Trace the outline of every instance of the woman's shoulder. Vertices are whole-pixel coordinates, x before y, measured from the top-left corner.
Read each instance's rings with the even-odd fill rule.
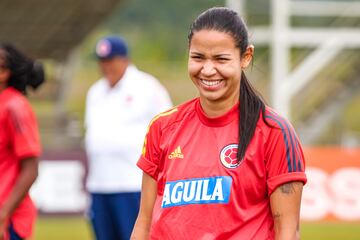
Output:
[[[290,125],[289,121],[283,116],[279,113],[270,107],[266,105],[264,118],[270,127],[278,127],[282,128],[282,126],[286,125]]]
[[[6,107],[17,108],[26,106],[30,106],[29,105],[28,101],[24,95],[17,90],[11,87],[9,87],[3,91],[1,95],[1,101]]]
[[[270,107],[266,105],[264,115],[262,112],[260,115],[257,126],[261,131],[266,138],[275,133],[278,134],[284,134],[289,133],[294,131],[293,127],[289,121],[279,113]]]
[[[167,127],[173,124],[181,121],[185,119],[186,117],[195,112],[195,107],[197,100],[198,102],[198,97],[185,102],[157,115],[151,120],[150,125],[150,126],[155,125],[160,126],[162,129]]]
[[[8,88],[2,92],[0,101],[2,102],[1,107],[2,111],[4,111],[5,115],[3,116],[10,116],[14,118],[15,117],[20,119],[25,117],[32,116],[33,112],[29,102],[28,101],[25,96],[15,89],[14,89],[10,87]]]

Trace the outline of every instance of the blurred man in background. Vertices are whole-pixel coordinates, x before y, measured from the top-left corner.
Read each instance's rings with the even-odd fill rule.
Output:
[[[90,88],[87,95],[85,120],[86,134],[85,141],[89,167],[89,172],[87,180],[87,188],[91,196],[91,202],[89,214],[97,240],[112,240],[129,239],[139,209],[141,181],[141,173],[135,165],[140,155],[144,137],[150,120],[157,114],[171,107],[172,103],[166,90],[154,77],[137,69],[130,61],[127,44],[122,38],[115,36],[109,36],[100,40],[96,46],[96,54],[103,77]]]

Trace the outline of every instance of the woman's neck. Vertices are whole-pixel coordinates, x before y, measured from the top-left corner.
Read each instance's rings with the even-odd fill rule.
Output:
[[[234,97],[223,100],[217,100],[213,101],[206,99],[200,97],[200,103],[203,110],[208,117],[212,118],[221,116],[228,112],[238,101],[239,97],[238,96],[234,96]]]

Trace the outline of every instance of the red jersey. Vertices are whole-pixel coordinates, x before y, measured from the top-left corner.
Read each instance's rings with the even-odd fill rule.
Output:
[[[238,163],[236,158],[238,138],[238,104],[224,115],[216,118],[208,118],[202,110],[199,99],[194,99],[155,117],[151,124],[146,137],[142,156],[138,162],[138,166],[157,181],[158,185],[157,196],[154,206],[150,233],[151,239],[263,239],[274,239],[274,224],[270,208],[269,197],[278,186],[289,181],[301,181],[306,183],[306,177],[304,171],[305,164],[301,147],[297,138],[290,124],[267,107],[265,119],[273,127],[267,126],[260,115],[254,135],[247,149],[244,159]]]
[[[25,97],[15,89],[9,87],[0,93],[0,180],[0,207],[5,202],[13,187],[19,174],[21,160],[30,157],[37,157],[40,153],[40,146],[37,123],[33,112]],[[36,209],[28,194],[26,196],[12,215],[10,219],[16,232],[23,238],[29,237],[31,234],[36,215]]]

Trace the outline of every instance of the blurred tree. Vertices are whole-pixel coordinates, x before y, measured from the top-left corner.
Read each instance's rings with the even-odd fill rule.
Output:
[[[224,0],[199,0],[195,1],[187,0],[173,0],[169,1],[157,0],[148,1],[144,0],[127,0],[122,5],[121,3],[106,23],[105,26],[110,32],[121,33],[127,37],[132,47],[132,56],[139,59],[146,60],[151,58],[151,61],[157,60],[164,61],[170,61],[182,59],[185,57],[187,45],[187,32],[192,21],[199,13],[212,6],[224,6]]]

